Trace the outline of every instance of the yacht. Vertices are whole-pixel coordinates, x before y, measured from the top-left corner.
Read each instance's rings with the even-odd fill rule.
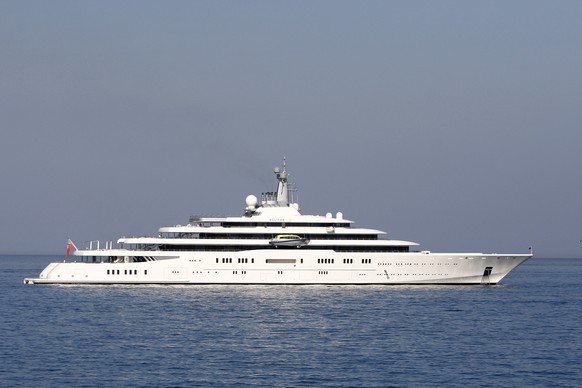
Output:
[[[259,200],[255,195],[247,195],[245,211],[240,216],[224,217],[191,216],[187,225],[160,227],[158,236],[146,237],[121,237],[116,242],[88,241],[84,249],[79,249],[69,240],[66,256],[64,261],[50,263],[38,276],[24,279],[25,284],[338,284],[374,284],[391,285],[416,284],[497,284],[512,270],[533,256],[531,250],[526,254],[440,253],[416,249],[418,243],[387,238],[385,232],[373,229],[356,227],[339,212],[334,215],[302,215],[294,194],[296,190],[289,181],[284,159],[283,167],[274,169],[277,182],[277,191],[262,193]]]

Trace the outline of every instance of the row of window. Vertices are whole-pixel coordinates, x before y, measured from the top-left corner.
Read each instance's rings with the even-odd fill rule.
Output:
[[[121,270],[117,269],[116,271],[115,269],[109,270],[108,268],[107,273],[107,275],[122,275]],[[139,271],[130,269],[128,270],[127,269],[123,270],[123,272],[124,275],[136,275],[139,273],[137,272]],[[144,270],[144,275],[147,275],[147,270],[148,269]]]
[[[130,246],[131,249],[141,250],[178,251],[197,251],[220,252],[242,252],[252,250],[273,249],[272,245],[223,245],[219,246],[213,245],[166,244],[135,244]],[[299,248],[305,250],[332,250],[336,252],[409,252],[409,246],[319,246],[310,244]],[[285,247],[281,246],[277,249],[298,249],[295,247]]]
[[[297,261],[294,259],[266,259],[266,264],[292,264]],[[318,264],[334,264],[336,259],[332,258],[318,258],[317,261]],[[233,263],[233,258],[216,258],[216,263],[231,264]],[[249,263],[249,258],[237,258],[238,264],[245,264]],[[343,258],[343,264],[353,264],[353,258]],[[372,259],[366,258],[361,260],[362,264],[372,264]],[[254,258],[250,258],[250,263],[254,263]],[[303,259],[301,258],[299,263],[303,264]]]
[[[216,263],[221,263],[219,262],[226,263],[232,263],[234,259],[230,258],[221,258],[223,259],[216,258]],[[247,258],[238,258],[238,262],[239,264],[243,263],[245,264],[249,262],[249,259]],[[254,263],[254,258],[251,258],[251,263]]]
[[[333,258],[331,259],[318,259],[318,264],[332,264],[334,263],[334,259]],[[343,261],[344,264],[353,264],[353,259],[351,258],[344,258]],[[364,264],[370,264],[372,263],[371,259],[367,258],[369,259],[361,259],[361,263]]]
[[[197,234],[180,234],[177,238],[204,239],[271,239],[275,237],[275,235],[271,233],[201,233]],[[319,240],[378,240],[378,234],[302,234],[302,237],[309,239],[313,242]]]
[[[220,225],[226,228],[231,227],[327,227],[346,228],[350,228],[350,224],[349,220],[344,222],[325,222],[319,223],[297,222],[224,222]]]
[[[425,266],[435,266],[433,265],[441,266],[443,265],[446,266],[452,265],[455,266],[459,264],[454,262],[452,263],[447,262],[445,263],[439,263],[441,262],[433,263],[416,263],[410,262],[408,263],[384,263],[381,265],[385,265],[392,266],[390,265],[403,266],[420,266],[418,265]]]

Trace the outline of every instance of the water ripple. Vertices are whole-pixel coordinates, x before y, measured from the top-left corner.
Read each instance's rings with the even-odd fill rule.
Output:
[[[22,284],[22,278],[38,273],[45,263],[39,257],[0,257],[2,314],[0,324],[2,341],[0,380],[7,386],[21,385],[94,387],[99,386],[158,387],[258,386],[273,387],[307,386],[328,387],[475,386],[576,386],[582,377],[578,367],[582,362],[582,334],[578,320],[582,305],[581,266],[577,260],[532,260],[512,274],[503,285],[490,287],[375,286],[27,286]]]

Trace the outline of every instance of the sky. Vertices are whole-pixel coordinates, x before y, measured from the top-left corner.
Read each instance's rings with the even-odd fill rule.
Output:
[[[290,179],[299,187],[299,201],[304,215],[341,212],[357,226],[383,229],[392,238],[413,241],[434,252],[526,253],[531,245],[537,257],[582,257],[582,2],[562,0],[443,1],[61,1],[2,0],[0,8],[0,254],[31,254],[64,255],[67,238],[81,247],[89,240],[111,241],[123,236],[156,235],[158,227],[186,223],[190,215],[242,215],[246,195],[276,190],[274,169],[285,156]]]

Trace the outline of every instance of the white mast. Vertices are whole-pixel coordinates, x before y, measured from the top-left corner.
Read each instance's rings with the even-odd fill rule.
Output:
[[[284,157],[283,162],[283,171],[280,171],[279,167],[275,167],[274,171],[277,176],[278,181],[277,194],[277,206],[288,206],[288,187],[286,167],[286,160]]]

